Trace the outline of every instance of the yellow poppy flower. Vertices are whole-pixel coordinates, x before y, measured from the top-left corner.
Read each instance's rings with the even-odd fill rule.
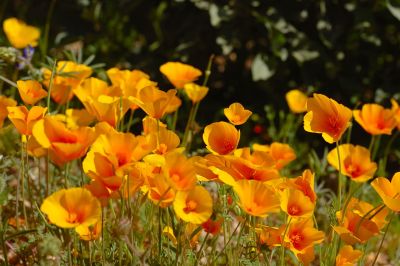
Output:
[[[245,123],[248,119],[251,116],[252,112],[246,109],[239,103],[235,102],[236,103],[232,103],[229,107],[224,109],[224,113],[227,118],[231,124],[235,125],[241,125]]]
[[[38,81],[34,80],[28,80],[24,81],[22,80],[18,80],[17,83],[17,87],[22,100],[26,104],[34,105],[37,102],[43,98],[47,96],[47,92],[43,89],[41,84]]]
[[[167,179],[163,174],[155,174],[152,176],[148,176],[147,180],[148,194],[148,198],[155,204],[163,208],[170,206],[173,202],[175,198],[176,193],[174,189],[171,188],[170,183]]]
[[[71,188],[69,189],[63,189],[54,193],[45,199],[40,208],[42,212],[46,214],[50,222],[62,228],[74,228],[78,232],[84,227],[92,226],[98,222],[101,218],[101,206],[99,201],[87,189],[81,188]]]
[[[184,85],[188,83],[192,82],[198,79],[198,77],[202,75],[202,72],[198,69],[192,66],[178,62],[167,62],[160,67],[160,72],[167,77],[168,80],[178,89],[184,88]]]
[[[336,258],[336,266],[354,266],[362,256],[363,252],[358,250],[353,249],[353,247],[349,245],[344,245],[340,250]]]
[[[365,131],[372,135],[376,135],[385,134],[390,135],[394,127],[396,127],[396,121],[394,112],[390,109],[386,109],[382,106],[378,104],[364,104],[361,110],[354,110],[353,112],[355,120],[362,126]]]
[[[167,125],[163,123],[160,121],[156,121],[158,120],[149,116],[146,116],[146,117],[142,119],[143,133],[144,134],[146,135],[152,133],[156,133],[158,132],[158,128],[160,128],[161,131],[163,128],[166,129]]]
[[[308,196],[307,196],[300,190],[288,188],[280,192],[280,205],[282,210],[290,216],[295,218],[302,217],[306,218],[312,216],[314,211],[315,205]]]
[[[192,190],[184,191],[177,191],[175,199],[173,203],[174,210],[177,216],[181,219],[187,222],[194,224],[201,224],[207,221],[211,216],[213,209],[213,202],[210,194],[204,187],[200,186],[195,186]]]
[[[211,152],[215,154],[226,155],[232,153],[236,149],[239,142],[240,136],[240,132],[232,125],[228,123],[224,122],[216,122],[206,126],[204,130],[203,136],[203,140],[206,144],[206,148]]]
[[[307,99],[307,112],[304,118],[304,127],[305,131],[315,133],[322,133],[322,136],[326,142],[333,143],[338,141],[349,126],[352,115],[351,110],[343,105],[338,103],[334,100],[329,98],[324,95],[314,93],[312,98]]]
[[[371,185],[379,195],[383,201],[386,206],[392,210],[398,212],[400,212],[400,172],[398,172],[393,175],[391,182],[387,179],[383,177],[379,177],[372,181]]]
[[[90,241],[98,239],[100,237],[102,229],[102,224],[100,220],[93,225],[91,226],[80,226],[75,229],[78,234],[79,234],[81,240]]]
[[[165,155],[165,164],[163,170],[172,188],[176,190],[190,190],[194,188],[196,184],[197,179],[196,178],[196,174],[195,169],[191,161],[187,159],[185,155],[175,152]]]
[[[15,107],[7,107],[8,113],[8,117],[21,135],[32,135],[32,129],[36,122],[37,122],[43,118],[47,110],[48,109],[38,106],[34,106],[29,110],[24,106],[19,106]]]
[[[53,83],[51,91],[51,96],[54,101],[59,104],[64,104],[72,99],[75,90],[81,83],[85,78],[89,77],[92,73],[92,69],[86,65],[80,64],[70,61],[57,61],[56,73],[53,79]],[[44,68],[43,71],[44,84],[48,89],[50,83],[51,73],[51,69]]]
[[[39,28],[28,25],[23,21],[16,18],[9,18],[3,21],[3,29],[9,41],[14,48],[21,49],[26,47],[29,45],[35,48],[38,44],[38,41],[40,36],[40,32]]]
[[[240,201],[239,206],[246,212],[251,215],[261,217],[265,217],[268,213],[279,212],[279,199],[274,190],[268,185],[260,181],[252,180],[238,180],[233,188],[239,197]]]
[[[341,161],[341,173],[349,177],[356,182],[364,182],[372,178],[377,169],[377,164],[371,161],[370,156],[369,150],[364,147],[356,145],[348,144],[343,144],[339,146],[339,150]],[[337,153],[337,147],[331,151],[327,154],[327,159],[330,165],[332,165],[335,169],[339,170],[339,163]]]
[[[87,150],[93,141],[95,136],[94,129],[87,127],[83,127],[73,130],[68,129],[65,124],[50,116],[47,116],[35,123],[32,130],[33,135],[41,146],[49,150],[50,159],[55,163],[60,166],[70,161],[84,156]]]
[[[78,129],[76,128],[88,126],[94,121],[95,117],[89,113],[86,109],[67,109],[65,113],[65,122],[68,128],[73,129]]]
[[[307,106],[306,106],[308,98],[302,91],[296,89],[294,90],[290,90],[290,91],[286,93],[285,98],[290,110],[294,113],[302,113],[307,111]]]
[[[7,117],[8,116],[8,112],[7,107],[13,107],[17,105],[17,103],[14,99],[5,97],[6,96],[0,95],[0,128],[2,128],[4,121]]]
[[[164,115],[166,113],[167,109],[172,102],[176,93],[176,90],[172,89],[165,92],[153,86],[142,88],[139,92],[137,98],[132,98],[131,101],[136,104],[148,115],[156,119],[161,119]]]
[[[184,85],[184,90],[186,93],[186,94],[188,97],[192,102],[194,104],[201,101],[207,94],[209,90],[209,88],[207,87],[198,85],[194,83],[188,83]]]

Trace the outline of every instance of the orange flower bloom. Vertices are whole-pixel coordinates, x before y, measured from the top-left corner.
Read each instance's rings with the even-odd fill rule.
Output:
[[[400,212],[400,172],[398,172],[393,175],[391,182],[387,179],[383,177],[379,177],[372,181],[371,185],[379,195],[383,201],[386,206],[392,210],[398,212]]]
[[[81,157],[85,155],[88,148],[94,140],[94,129],[88,127],[84,127],[74,130],[67,129],[65,124],[50,116],[46,116],[45,118],[37,122],[33,127],[32,132],[38,143],[44,148],[48,149],[51,160],[55,163],[60,166],[68,162]]]
[[[26,104],[34,105],[37,102],[43,98],[47,96],[47,92],[43,89],[41,84],[35,80],[28,80],[24,81],[22,80],[18,80],[17,83],[17,87],[22,100]]]
[[[339,146],[339,150],[341,161],[341,173],[349,177],[356,182],[364,182],[372,178],[374,174],[377,169],[377,164],[371,161],[370,156],[369,150],[361,146],[349,144],[343,144]],[[328,153],[327,158],[328,162],[336,169],[339,170],[339,163],[337,153],[337,147]]]
[[[320,243],[324,240],[324,233],[314,228],[311,219],[304,219],[302,220],[295,221],[290,224],[285,237],[285,242],[289,243],[289,248],[304,265],[308,265],[315,258],[313,245]]]
[[[26,47],[29,45],[33,47],[37,46],[40,35],[40,29],[29,25],[28,25],[23,21],[19,20],[16,18],[9,18],[3,21],[3,30],[12,46],[18,49],[21,49]]]
[[[157,119],[153,118],[149,116],[146,116],[142,121],[143,130],[143,134],[147,135],[148,134],[153,133],[157,133],[159,127],[161,131],[163,127],[165,129],[167,128],[166,124],[165,124],[160,121],[157,122]],[[157,124],[158,122],[158,126]]]
[[[302,191],[295,189],[288,188],[283,190],[280,194],[280,205],[282,210],[290,216],[295,218],[302,217],[306,218],[312,216],[314,211],[315,205],[308,196],[305,195]]]
[[[388,209],[379,209],[373,210],[373,206],[366,202],[361,201],[355,198],[352,198],[349,203],[347,207],[346,212],[343,219],[343,212],[339,210],[336,214],[337,219],[341,223],[337,226],[333,226],[334,230],[338,233],[343,241],[348,244],[353,245],[356,243],[364,243],[374,236],[378,234],[380,230],[385,226],[386,222],[385,218],[388,213]]]
[[[175,152],[165,155],[165,166],[162,168],[167,178],[173,189],[180,191],[183,190],[187,191],[192,189],[195,187],[197,179],[196,178],[195,168],[194,167],[190,160],[187,159],[185,155]]]
[[[265,217],[268,213],[279,212],[279,199],[276,194],[274,190],[268,185],[262,182],[254,180],[239,180],[234,187],[234,191],[238,194],[240,201],[239,205],[243,210],[249,214],[254,216]]]
[[[7,106],[8,107],[12,107],[17,105],[17,103],[14,99],[5,97],[6,96],[0,95],[0,128],[2,128],[5,118],[7,118],[8,114]]]
[[[199,69],[195,68],[192,66],[178,62],[168,62],[164,64],[160,67],[160,69],[161,73],[165,75],[170,82],[178,89],[183,88],[185,84],[192,82],[198,79],[198,78],[202,73]]]
[[[221,227],[222,222],[223,224],[223,219],[221,218],[215,221],[210,218],[205,222],[202,225],[203,228],[205,232],[213,235],[217,235],[220,231]]]
[[[204,86],[200,86],[194,83],[188,83],[184,85],[184,89],[188,97],[192,102],[194,104],[201,101],[207,94],[209,90],[209,88]]]
[[[65,122],[68,128],[71,129],[76,129],[80,127],[83,127],[88,126],[94,121],[95,117],[89,113],[86,109],[68,109],[65,111],[65,115],[60,115],[61,121]]]
[[[54,193],[45,199],[41,206],[41,211],[47,215],[50,222],[62,228],[74,228],[78,233],[82,229],[86,228],[95,224],[101,219],[101,207],[100,203],[87,189],[81,188],[71,188],[69,189],[63,189]]]
[[[29,111],[25,106],[18,106],[16,107],[7,107],[8,113],[8,117],[21,135],[32,135],[32,129],[36,122],[43,118],[47,110],[47,108],[37,106],[33,106]]]
[[[296,90],[292,90],[286,93],[285,97],[290,110],[294,113],[302,113],[307,111],[307,103],[308,97],[304,93],[299,90],[295,89]]]
[[[394,127],[396,127],[396,121],[394,112],[390,109],[386,109],[380,105],[376,104],[364,104],[361,110],[354,110],[353,112],[355,120],[362,126],[365,131],[372,135],[376,135],[385,134],[390,135]]]
[[[177,191],[175,199],[173,203],[174,210],[177,216],[184,221],[189,222],[195,224],[201,224],[207,221],[210,217],[212,213],[213,207],[213,202],[210,194],[204,187],[200,186],[195,186],[192,190],[184,191]]]
[[[164,115],[166,113],[167,109],[172,102],[176,93],[176,90],[172,89],[165,92],[153,86],[142,88],[139,92],[137,98],[132,98],[132,102],[136,104],[148,115],[156,119],[161,119]]]
[[[317,197],[314,188],[314,174],[308,169],[303,172],[301,176],[294,178],[287,179],[285,182],[280,185],[283,189],[288,188],[292,188],[303,192],[303,194],[309,198],[314,205]]]
[[[281,169],[292,161],[296,159],[296,155],[293,149],[287,144],[277,142],[273,142],[270,146],[266,145],[253,144],[253,149],[256,151],[262,151],[268,153],[271,157],[274,162],[276,168],[279,170]]]
[[[81,64],[77,64],[71,61],[58,61],[57,64],[56,72],[53,79],[53,84],[51,92],[51,96],[54,101],[59,104],[64,104],[72,99],[75,90],[85,78],[89,77],[92,73],[92,69],[85,65]],[[44,68],[43,73],[44,80],[43,82],[47,88],[49,88],[51,73],[51,69]]]
[[[363,252],[353,249],[353,247],[349,245],[344,245],[340,250],[336,258],[336,266],[354,266],[362,256]]]
[[[337,142],[341,137],[350,124],[352,113],[350,109],[338,103],[334,100],[329,98],[324,95],[314,93],[312,98],[307,99],[307,113],[304,117],[304,127],[305,131],[316,133],[322,133],[322,136],[326,142],[330,143]]]
[[[173,202],[175,198],[176,193],[171,187],[169,182],[166,177],[162,174],[156,174],[153,176],[149,176],[147,180],[148,192],[148,196],[151,201],[155,204],[158,205],[163,208],[170,206]]]
[[[158,137],[158,145],[154,151],[154,153],[156,153],[162,155],[175,149],[179,146],[180,142],[179,136],[173,131],[169,130],[165,128],[160,128],[158,133],[156,132],[151,133],[151,136],[156,142]]]
[[[239,142],[240,136],[240,132],[232,125],[228,123],[224,122],[215,122],[205,127],[203,135],[203,140],[206,144],[206,148],[211,152],[215,154],[226,155],[232,153],[236,149]]]
[[[99,238],[101,234],[102,228],[101,220],[100,222],[96,222],[94,225],[90,226],[80,226],[75,229],[76,231],[79,235],[82,240],[89,241],[95,240]]]
[[[231,124],[235,125],[241,125],[245,123],[248,119],[251,116],[252,112],[244,108],[241,104],[236,102],[237,103],[232,103],[229,107],[224,109],[224,113],[227,118]]]
[[[392,107],[391,109],[394,114],[394,117],[396,121],[396,125],[398,130],[400,130],[400,109],[399,104],[395,101],[397,100],[391,99]]]

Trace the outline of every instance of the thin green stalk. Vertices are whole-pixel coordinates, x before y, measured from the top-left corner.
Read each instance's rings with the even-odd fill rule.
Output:
[[[57,60],[54,60],[54,63],[52,67],[52,70],[50,78],[48,91],[47,100],[47,111],[49,115],[51,112],[50,105],[51,95],[53,84],[55,74],[56,70]]]
[[[371,158],[373,160],[375,160],[375,158],[377,154],[380,144],[381,139],[381,135],[377,135],[379,136],[376,136],[376,140],[373,147]]]
[[[201,253],[204,247],[209,235],[209,233],[208,231],[205,237],[199,250],[196,255],[196,260],[195,265],[197,266],[201,255]]]
[[[51,19],[53,14],[56,1],[57,0],[52,0],[49,7],[46,19],[46,21],[44,33],[44,39],[43,44],[41,47],[42,58],[44,58],[47,54],[48,42],[49,38],[49,34],[51,22]]]
[[[14,82],[8,79],[1,75],[0,76],[0,80],[4,81],[5,82],[15,88],[17,88],[17,84]]]
[[[131,110],[127,126],[126,127],[126,132],[130,132],[130,129],[132,125],[133,119],[134,114],[135,110]]]
[[[291,216],[285,228],[284,232],[282,236],[281,247],[281,260],[280,264],[281,266],[285,265],[285,253],[284,240],[289,227],[292,219],[292,218]]]
[[[356,227],[355,233],[357,234],[362,223],[365,219],[366,219],[370,220],[382,210],[384,209],[385,205],[383,204],[381,205],[379,205],[374,208],[373,208],[363,215],[359,221],[357,222]],[[368,216],[375,210],[377,211],[374,213],[369,217]],[[344,213],[343,215],[345,215]]]
[[[26,136],[22,135],[21,148],[21,185],[22,203],[23,213],[26,226],[28,226],[28,222],[26,209],[25,202],[25,158],[24,154],[26,142]]]
[[[380,170],[378,174],[378,176],[384,176],[386,172],[386,168],[388,156],[393,143],[395,139],[399,136],[400,132],[398,129],[391,137],[386,146],[384,152],[384,157],[381,164],[379,168]]]
[[[385,238],[391,223],[394,216],[394,212],[392,211],[389,221],[389,222],[386,228],[383,236],[377,253],[372,264],[372,266],[374,266],[377,260],[383,244]]]

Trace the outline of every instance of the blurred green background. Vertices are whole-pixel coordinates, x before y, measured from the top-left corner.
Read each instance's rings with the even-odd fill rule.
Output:
[[[95,63],[106,62],[106,67],[137,68],[149,73],[153,80],[159,81],[161,88],[166,89],[170,87],[157,68],[162,64],[172,60],[183,61],[204,70],[210,54],[216,55],[209,84],[211,89],[199,114],[200,122],[221,119],[221,109],[238,100],[251,110],[261,115],[261,124],[265,118],[265,105],[287,110],[284,94],[290,89],[299,88],[306,92],[317,91],[322,92],[352,108],[361,102],[380,102],[389,108],[389,99],[397,92],[400,81],[400,14],[399,3],[393,0],[359,1],[287,0],[265,1],[258,0],[226,1],[186,0],[165,1],[147,0],[67,0],[2,0],[0,4],[0,20],[14,16],[41,28],[44,35],[46,22],[50,20],[48,51],[49,56],[60,56],[62,49],[83,49],[85,57],[96,54]],[[8,45],[3,35],[0,45]]]

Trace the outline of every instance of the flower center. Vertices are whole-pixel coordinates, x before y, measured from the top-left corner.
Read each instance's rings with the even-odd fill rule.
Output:
[[[297,249],[299,249],[302,241],[303,241],[304,237],[298,232],[295,232],[291,234],[290,239],[291,242],[293,246]]]
[[[183,209],[185,213],[189,213],[195,210],[197,206],[197,203],[196,202],[192,200],[188,200],[186,203],[186,207]]]
[[[69,213],[67,219],[65,220],[69,223],[77,223],[78,221],[78,215],[75,213]]]
[[[288,214],[292,216],[296,216],[300,214],[301,212],[301,208],[300,210],[299,206],[296,205],[292,205],[288,207]]]

